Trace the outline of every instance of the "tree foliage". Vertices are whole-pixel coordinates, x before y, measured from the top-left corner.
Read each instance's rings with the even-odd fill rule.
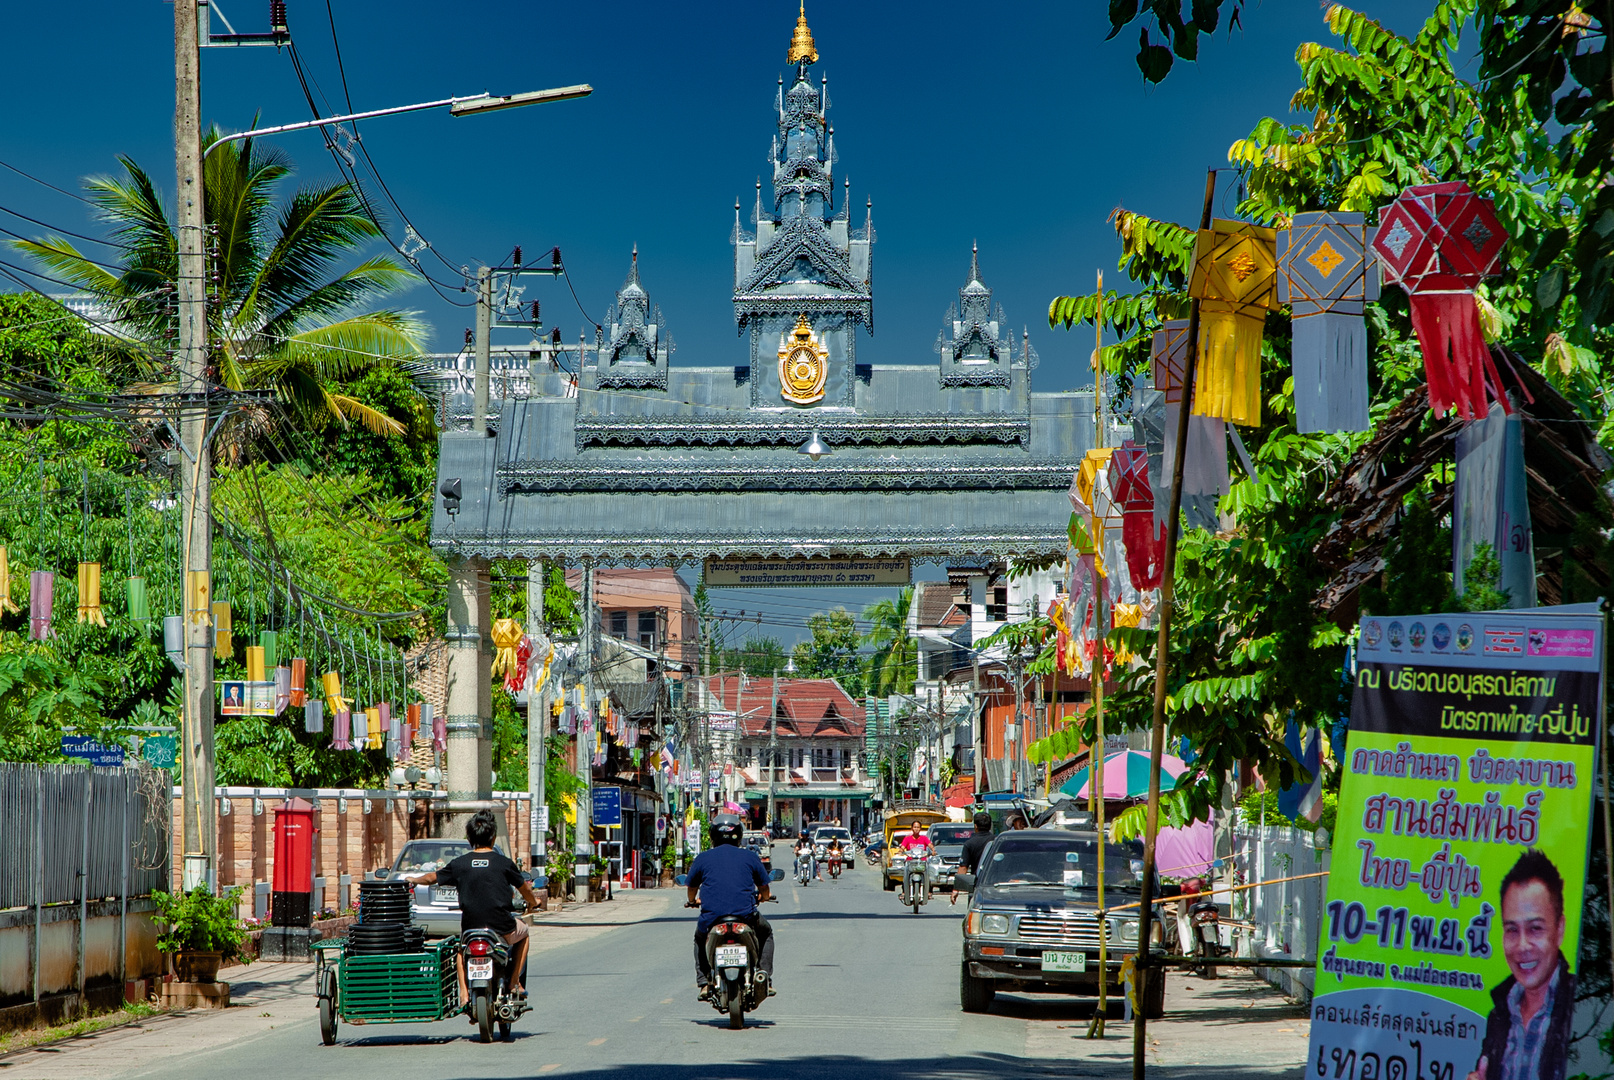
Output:
[[[793,651],[798,677],[835,679],[854,698],[861,697],[865,690],[861,660],[858,654],[861,638],[852,615],[842,607],[824,613],[815,613],[807,619],[811,637],[809,641],[799,643]]]

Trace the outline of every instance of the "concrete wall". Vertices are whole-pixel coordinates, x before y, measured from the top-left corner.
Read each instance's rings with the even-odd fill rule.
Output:
[[[314,899],[314,910],[350,908],[358,897],[357,884],[378,867],[389,866],[408,839],[440,836],[443,820],[432,799],[419,794],[353,789],[302,789],[219,787],[215,795],[219,799],[218,880],[222,889],[242,885],[241,912],[244,917],[263,913],[255,898],[273,878],[274,811],[293,795],[313,802],[319,839],[315,876],[324,880]],[[506,852],[525,866],[530,844],[529,823],[530,797],[525,793],[497,792],[494,797],[505,804],[504,825]],[[173,809],[175,852],[181,851],[181,803],[176,793]],[[176,854],[172,873],[173,888],[180,888],[182,865]]]
[[[31,908],[0,909],[0,1030],[74,1016],[89,1006],[106,1007],[123,999],[125,982],[161,975],[165,960],[156,948],[157,929],[153,915],[155,904],[148,898],[130,899],[126,919],[121,919],[118,900],[96,900],[87,905],[88,918],[82,923],[84,982],[81,989],[78,979],[78,954],[81,929],[79,904],[48,905],[39,911],[39,1002],[34,999],[35,911]],[[123,926],[123,965],[119,961],[120,921]]]

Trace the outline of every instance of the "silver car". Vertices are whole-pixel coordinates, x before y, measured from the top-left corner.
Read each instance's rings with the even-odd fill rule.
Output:
[[[933,853],[927,860],[927,874],[932,892],[949,890],[953,887],[955,875],[959,867],[964,843],[976,833],[973,823],[949,823],[932,826],[928,831]]]
[[[385,880],[397,875],[417,875],[438,870],[471,849],[468,841],[448,839],[418,839],[408,841],[400,851],[392,867],[377,868],[372,875],[374,879]],[[422,925],[429,936],[449,936],[460,932],[462,915],[456,888],[447,886],[416,886],[411,908],[412,920]],[[519,892],[512,889],[512,910],[519,911],[525,907]]]

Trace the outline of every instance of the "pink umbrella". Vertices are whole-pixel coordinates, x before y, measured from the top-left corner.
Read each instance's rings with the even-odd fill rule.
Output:
[[[1103,796],[1106,801],[1117,801],[1148,796],[1150,754],[1129,750],[1104,757],[1104,787]],[[1160,789],[1164,791],[1173,790],[1176,779],[1188,768],[1183,761],[1171,755],[1162,755]],[[1086,799],[1089,794],[1089,770],[1085,768],[1076,773],[1062,785],[1060,790],[1079,799]]]

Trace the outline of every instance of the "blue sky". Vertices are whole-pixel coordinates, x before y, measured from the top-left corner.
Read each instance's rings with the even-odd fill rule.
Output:
[[[1179,64],[1162,87],[1146,87],[1135,68],[1136,28],[1107,43],[1106,3],[810,2],[807,11],[830,87],[840,177],[850,177],[856,215],[874,199],[875,334],[858,345],[862,362],[933,364],[936,333],[979,241],[983,274],[1015,327],[1026,325],[1042,358],[1033,386],[1056,391],[1085,383],[1089,335],[1046,329],[1050,297],[1092,289],[1097,268],[1115,285],[1117,242],[1105,218],[1116,205],[1187,223],[1197,216],[1206,166],[1226,164],[1226,148],[1264,115],[1284,116],[1299,79],[1293,53],[1304,40],[1330,40],[1317,0],[1255,0],[1240,30],[1202,42],[1198,65]],[[331,0],[353,105],[359,110],[480,92],[512,92],[588,81],[592,98],[460,119],[439,110],[369,122],[362,136],[386,183],[420,232],[455,267],[560,245],[583,310],[601,320],[637,242],[643,278],[678,343],[673,363],[730,365],[746,355],[732,323],[730,234],[739,197],[747,220],[774,128],[771,106],[797,12],[794,0],[553,4],[491,0],[467,6],[399,0]],[[158,0],[8,6],[6,63],[0,66],[0,159],[68,189],[129,154],[172,190],[172,7]],[[288,58],[271,48],[203,50],[203,118],[236,129],[309,117]],[[306,65],[335,111],[345,111],[324,0],[288,0],[290,26]],[[0,169],[0,205],[66,228],[94,231],[84,205]],[[472,318],[421,285],[398,299],[432,323],[434,348],[455,350]],[[564,282],[535,278],[528,291],[569,342],[585,323]],[[336,175],[317,133],[278,137],[306,180]],[[1358,7],[1406,34],[1428,14],[1430,0],[1362,0]],[[240,31],[266,29],[265,0],[220,0]],[[9,217],[0,225],[33,235],[43,230]],[[426,255],[439,279],[459,276]]]

